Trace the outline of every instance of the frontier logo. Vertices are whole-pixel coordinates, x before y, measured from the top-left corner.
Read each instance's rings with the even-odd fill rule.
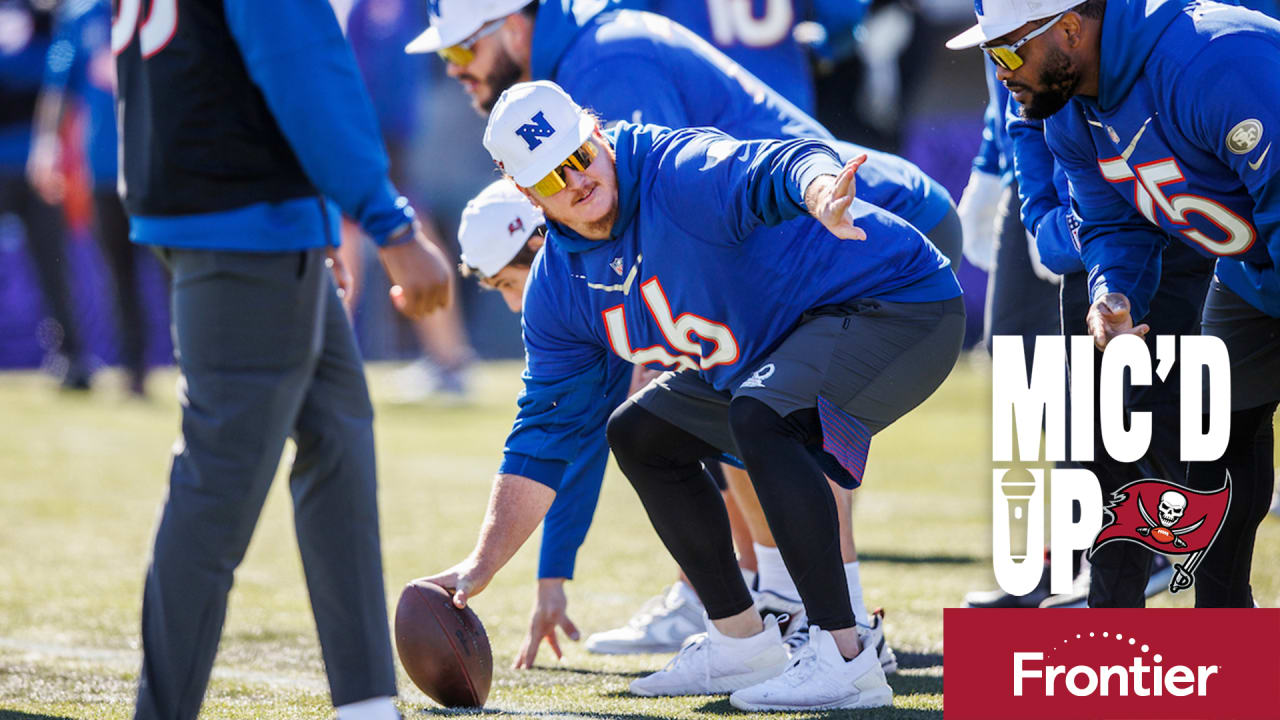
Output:
[[[944,700],[946,718],[1161,718],[1243,718],[1280,717],[1280,659],[1268,650],[1280,642],[1280,609],[1093,609],[1085,611],[946,609],[944,616]]]
[[[1013,683],[1015,696],[1022,697],[1030,684],[1038,683],[1037,692],[1051,698],[1062,688],[1076,697],[1097,696],[1185,696],[1189,695],[1206,696],[1209,679],[1220,671],[1219,665],[1198,665],[1193,668],[1186,665],[1164,666],[1161,653],[1148,656],[1151,647],[1145,643],[1137,647],[1135,637],[1126,638],[1122,632],[1093,631],[1074,635],[1077,647],[1089,644],[1097,638],[1098,655],[1113,655],[1108,645],[1118,644],[1122,654],[1133,656],[1130,665],[1073,665],[1051,664],[1044,652],[1013,652]],[[1063,638],[1060,645],[1065,651],[1072,640]]]

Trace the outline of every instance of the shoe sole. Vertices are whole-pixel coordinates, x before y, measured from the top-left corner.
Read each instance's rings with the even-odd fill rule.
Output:
[[[795,712],[842,709],[865,709],[891,706],[893,696],[891,688],[886,687],[870,693],[853,694],[841,699],[827,703],[811,705],[787,705],[764,703],[755,703],[741,699],[735,695],[731,695],[729,699],[732,706],[740,710],[762,712]]]
[[[629,691],[634,695],[645,697],[671,697],[728,694],[764,682],[775,677],[783,672],[786,668],[786,663],[782,663],[775,668],[768,668],[748,673],[718,679],[711,683],[711,688],[702,688],[685,691],[652,691],[636,688],[633,682],[629,687]]]
[[[683,643],[678,644],[652,645],[605,645],[589,646],[585,648],[591,654],[612,655],[660,654],[667,654],[677,652],[682,648]]]

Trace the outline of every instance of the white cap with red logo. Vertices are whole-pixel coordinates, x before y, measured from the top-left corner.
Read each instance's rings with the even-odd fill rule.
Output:
[[[531,203],[508,179],[504,178],[489,185],[467,204],[462,214],[458,237],[462,252],[461,262],[480,271],[486,277],[493,277],[505,267],[520,251],[537,228],[545,223],[542,211]]]
[[[517,83],[502,93],[490,114],[482,142],[493,160],[522,187],[531,187],[550,173],[586,142],[596,128],[596,119],[586,112],[555,83],[547,81]]]
[[[488,22],[505,17],[522,9],[531,0],[426,0],[430,26],[405,47],[405,52],[413,54],[434,52],[443,48],[459,44],[478,31]]]
[[[974,47],[1004,35],[1032,21],[1054,16],[1080,4],[1081,0],[975,0],[974,8],[979,23],[946,42],[946,47],[954,50]]]

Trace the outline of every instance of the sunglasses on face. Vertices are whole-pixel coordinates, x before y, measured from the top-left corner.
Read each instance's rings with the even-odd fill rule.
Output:
[[[1065,16],[1066,10],[1045,24],[1010,45],[994,45],[983,44],[979,46],[997,66],[1010,71],[1016,70],[1023,65],[1023,61],[1016,51],[1029,41],[1049,30],[1053,25]]]
[[[494,33],[502,26],[505,18],[499,18],[484,25],[475,33],[465,40],[457,44],[437,50],[437,54],[444,62],[460,66],[469,65],[475,58],[474,46],[478,40]]]
[[[561,191],[568,185],[564,174],[566,168],[571,167],[580,172],[585,171],[593,162],[598,152],[594,144],[588,140],[542,179],[533,185],[535,192],[544,197],[549,197]]]

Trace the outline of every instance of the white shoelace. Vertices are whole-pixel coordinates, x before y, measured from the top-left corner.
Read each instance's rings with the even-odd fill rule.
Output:
[[[781,676],[786,678],[788,683],[794,687],[807,682],[813,674],[818,664],[818,658],[814,643],[810,641],[800,648],[792,657],[786,669]]]
[[[689,637],[676,655],[670,659],[660,672],[665,673],[674,671],[691,662],[696,657],[709,650],[709,637],[707,633],[700,633]],[[703,663],[704,687],[710,687],[710,662],[708,657]]]

